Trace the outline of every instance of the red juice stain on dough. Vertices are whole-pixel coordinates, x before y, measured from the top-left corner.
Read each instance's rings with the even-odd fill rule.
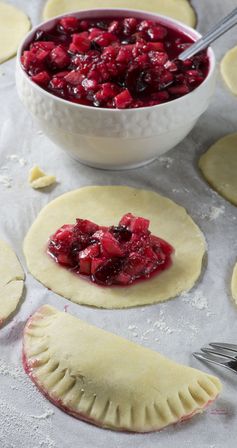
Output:
[[[127,17],[116,17],[81,20],[75,16],[60,18],[52,29],[45,31],[40,29],[36,32],[32,41],[24,50],[21,59],[22,66],[33,81],[41,87],[54,95],[72,102],[95,107],[125,109],[152,106],[176,99],[192,91],[202,83],[208,73],[209,65],[206,50],[183,62],[177,60],[179,54],[193,42],[192,38],[184,33],[179,29],[165,26],[158,22]]]
[[[172,263],[172,254],[174,250],[172,246],[164,240],[151,234],[149,227],[150,223],[148,219],[128,213],[122,217],[117,226],[109,226],[111,227],[100,226],[93,222],[85,219],[77,219],[75,224],[65,224],[54,233],[50,238],[48,243],[47,252],[52,258],[57,263],[69,270],[73,273],[87,279],[100,286],[128,286],[136,282],[150,279],[170,267]]]

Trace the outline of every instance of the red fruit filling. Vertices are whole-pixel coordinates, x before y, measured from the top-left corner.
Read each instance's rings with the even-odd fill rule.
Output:
[[[171,256],[173,252],[173,247],[165,241],[151,234],[149,230],[149,220],[141,217],[136,217],[129,213],[122,217],[118,225],[109,227],[100,226],[88,220],[81,219],[77,219],[75,225],[67,224],[58,229],[55,234],[50,237],[48,245],[48,253],[56,262],[78,274],[88,276],[92,282],[105,286],[118,285],[128,285],[139,279],[146,279],[168,268],[171,263]]]
[[[202,52],[190,59],[183,62],[177,60],[178,55],[193,42],[191,38],[176,29],[166,27],[154,21],[142,20],[131,17],[121,18],[107,18],[82,20],[72,16],[61,18],[52,29],[47,31],[37,30],[33,40],[23,53],[21,58],[22,66],[34,82],[51,93],[66,100],[89,106],[124,109],[151,106],[173,100],[186,94],[193,90],[203,81],[207,74],[209,65],[206,52]]]

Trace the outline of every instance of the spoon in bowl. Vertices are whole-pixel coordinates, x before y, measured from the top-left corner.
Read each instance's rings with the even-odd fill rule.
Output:
[[[237,24],[237,8],[236,8],[215,25],[211,28],[212,29],[199,39],[187,49],[178,55],[178,60],[183,61],[193,56],[202,50],[206,49],[210,44],[230,29]]]

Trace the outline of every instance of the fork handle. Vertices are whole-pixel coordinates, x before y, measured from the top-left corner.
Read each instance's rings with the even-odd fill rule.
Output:
[[[237,24],[237,8],[232,11],[220,21],[207,33],[193,44],[186,50],[179,55],[178,58],[179,60],[184,61],[189,58],[193,56],[200,51],[205,49],[214,41],[222,35],[227,31]]]

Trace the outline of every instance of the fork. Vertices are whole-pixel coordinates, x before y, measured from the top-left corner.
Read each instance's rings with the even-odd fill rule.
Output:
[[[218,343],[214,342],[209,344],[210,347],[205,347],[201,348],[202,353],[198,352],[194,352],[193,355],[197,359],[211,363],[221,366],[237,374],[237,345],[228,343]]]

